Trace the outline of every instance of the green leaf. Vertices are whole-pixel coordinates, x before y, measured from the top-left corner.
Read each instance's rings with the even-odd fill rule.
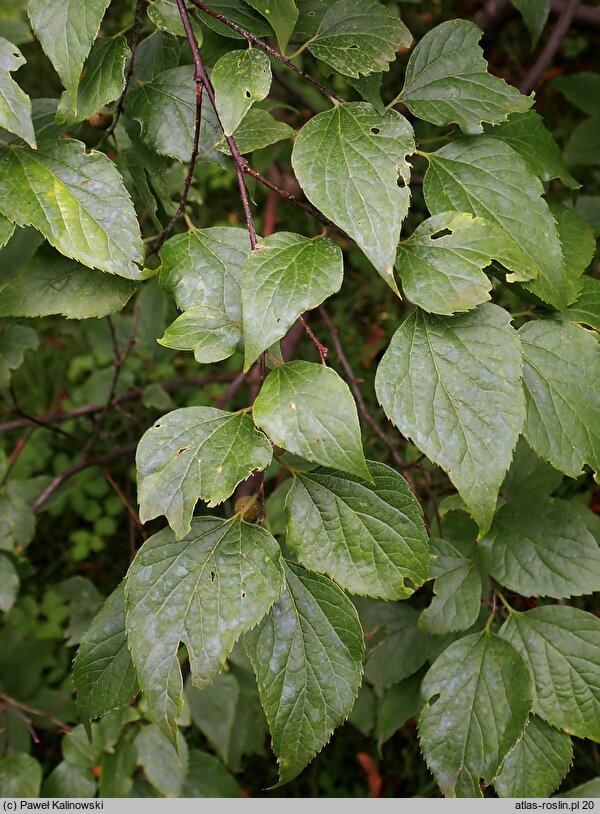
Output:
[[[257,37],[263,38],[271,35],[271,28],[264,18],[248,6],[244,0],[211,0],[210,7],[215,11]],[[237,39],[243,39],[242,36],[206,13],[199,11],[198,16],[205,25],[222,36]]]
[[[600,620],[594,615],[570,606],[548,605],[523,613],[512,613],[499,634],[514,646],[527,662],[534,681],[535,695],[533,711],[550,724],[575,736],[600,742],[600,687],[597,679],[600,665]]]
[[[73,765],[63,760],[56,766],[45,780],[42,787],[41,796],[48,798],[94,798],[96,793],[96,784],[89,769]]]
[[[358,607],[367,645],[367,651],[365,663],[365,676],[371,684],[383,686],[395,684],[407,678],[419,670],[428,659],[430,636],[418,628],[419,613],[407,604],[364,600],[358,602]]]
[[[526,664],[516,650],[500,637],[486,631],[467,636],[449,646],[436,661],[425,677],[422,687],[425,704],[419,720],[419,735],[424,756],[441,790],[446,797],[482,797],[480,777],[489,785],[508,753],[522,735],[532,703],[533,691]]]
[[[0,36],[0,126],[26,141],[32,148],[36,149],[36,139],[32,119],[31,99],[11,77],[10,73],[22,66],[26,61],[19,49],[5,38]]]
[[[247,231],[239,228],[217,227],[203,230],[197,230],[175,236],[166,242],[159,253],[162,263],[159,278],[160,285],[172,294],[179,309],[185,310],[202,306],[208,315],[220,313],[223,323],[242,323],[241,285],[243,264],[250,250]],[[239,329],[238,340],[242,336]]]
[[[534,501],[528,496],[518,498],[500,508],[488,533],[478,546],[482,560],[491,575],[502,585],[525,596],[566,597],[592,593],[600,589],[600,547],[569,502],[537,496]]]
[[[418,715],[422,706],[422,701],[420,691],[423,677],[422,672],[418,672],[408,678],[385,689],[379,700],[375,733],[379,749],[405,724],[408,719]]]
[[[389,63],[395,59],[398,48],[411,46],[412,36],[399,17],[376,0],[340,0],[328,8],[320,22],[318,29],[307,45],[310,51],[318,58],[340,73],[354,78],[376,72],[389,70]]]
[[[408,239],[399,244],[396,260],[396,269],[401,277],[404,293],[410,301],[427,311],[447,315],[468,310],[490,299],[491,282],[482,269],[490,264],[493,257],[502,255],[506,247],[503,233],[497,226],[481,218],[463,213],[448,212],[439,214],[422,222]]]
[[[206,737],[223,762],[234,772],[239,772],[242,767],[242,761],[247,754],[263,751],[267,728],[267,724],[259,699],[256,685],[250,664],[248,664],[249,672],[245,674],[234,666],[217,676],[210,685],[200,690],[188,684],[185,692],[194,724]]]
[[[565,146],[564,153],[565,162],[569,167],[590,165],[597,166],[600,162],[599,154],[600,146],[600,115],[595,115],[594,117],[587,119],[579,124],[571,131],[569,139]]]
[[[125,81],[125,69],[130,53],[126,40],[121,36],[111,38],[100,38],[95,41],[85,64],[78,89],[75,104],[67,91],[63,94],[57,110],[57,122],[71,124],[88,118],[100,108],[119,97],[123,89]]]
[[[543,29],[547,21],[550,9],[551,0],[511,0],[512,4],[518,9],[522,16],[529,31],[532,41],[532,50],[536,46]],[[547,795],[537,795],[541,797]]]
[[[487,63],[478,44],[483,32],[475,24],[467,20],[456,19],[444,22],[427,32],[417,45],[410,57],[400,98],[414,115],[438,125],[445,125],[455,121],[466,134],[482,133],[482,121],[495,123],[505,120],[510,113],[527,110],[533,103],[533,96],[527,97],[501,79],[487,72]]]
[[[262,704],[269,722],[274,751],[279,761],[279,786],[294,779],[314,756],[329,740],[333,731],[346,719],[354,703],[362,679],[363,635],[356,610],[340,588],[326,578],[291,564],[285,568],[286,587],[268,615],[245,639],[246,649],[256,674]]]
[[[178,542],[168,528],[147,539],[129,569],[126,583],[127,627],[128,642],[141,686],[160,728],[174,744],[177,731],[177,718],[183,707],[181,672],[177,658],[178,644],[186,644],[193,684],[205,687],[219,673],[238,638],[262,619],[282,590],[283,578],[278,544],[263,528],[244,523],[238,516],[227,522],[213,517],[194,518],[190,534]]]
[[[6,487],[0,494],[0,550],[19,553],[30,543],[34,536],[35,530],[35,517],[29,505],[17,494],[11,489],[12,485],[10,481]]]
[[[100,317],[122,310],[137,288],[136,284],[129,280],[99,273],[59,254],[44,243],[31,261],[27,263],[0,288],[0,316],[34,317],[58,314],[73,319]]]
[[[181,797],[188,798],[206,797],[211,798],[237,798],[243,796],[236,781],[219,760],[212,755],[193,748],[189,753],[188,760],[188,772],[182,790]]]
[[[580,72],[558,77],[552,80],[551,87],[559,91],[569,102],[580,110],[592,116],[600,113],[600,77],[597,73],[587,72]]]
[[[600,777],[596,777],[591,780],[555,796],[560,797],[597,798],[600,794]]]
[[[6,612],[10,610],[14,603],[19,589],[20,582],[18,574],[11,560],[7,557],[0,554],[0,611]]]
[[[431,576],[435,577],[434,590],[435,595],[430,605],[420,614],[419,627],[433,634],[441,634],[470,628],[477,620],[481,607],[481,599],[482,589],[481,580],[475,561],[464,556],[453,544],[441,539],[432,539],[431,543],[432,551]]]
[[[312,462],[344,471],[371,480],[363,453],[356,407],[348,386],[332,369],[314,363],[296,361],[279,366],[268,375],[253,406],[253,415],[257,426],[265,430],[275,444]]]
[[[510,146],[521,156],[532,172],[545,182],[558,178],[567,188],[578,189],[582,186],[567,170],[560,150],[554,138],[547,129],[541,116],[533,110],[512,114],[507,121],[496,126],[484,128],[487,134],[504,142]]]
[[[256,469],[263,470],[271,461],[272,449],[264,435],[255,428],[249,415],[244,412],[231,413],[210,407],[190,407],[175,410],[161,417],[140,439],[136,456],[140,521],[145,522],[164,513],[178,538],[188,534],[195,504],[199,498],[206,501],[212,507],[222,502],[233,493],[236,486]]]
[[[327,238],[319,237],[310,239],[288,232],[279,232],[262,240],[255,251],[249,254],[244,265],[242,280],[242,295],[245,359],[244,370],[248,370],[259,354],[284,336],[301,314],[318,306],[327,298],[339,290],[343,279],[343,257],[340,247]]]
[[[178,65],[180,57],[180,47],[178,38],[164,31],[157,30],[140,42],[135,50],[134,75],[137,79],[144,81],[150,81],[157,75],[174,65]]]
[[[536,716],[531,716],[522,737],[507,756],[499,772],[494,779],[494,787],[500,797],[548,797],[559,785],[569,770],[573,756],[572,742],[568,735],[552,727]]]
[[[377,369],[375,384],[377,396],[385,412],[402,434],[412,439],[418,448],[446,471],[484,535],[491,523],[498,493],[522,427],[525,412],[521,384],[521,354],[517,335],[510,325],[510,315],[496,305],[484,304],[468,314],[451,317],[432,316],[417,310],[407,318],[395,334]]]
[[[575,301],[582,285],[581,276],[590,263],[594,255],[596,246],[592,230],[577,212],[556,201],[548,201],[549,209],[556,223],[564,261],[564,272],[555,272],[524,283],[526,288],[545,301],[554,304],[562,310],[569,304]]]
[[[581,473],[584,463],[588,463],[597,474],[600,470],[600,394],[597,386],[600,376],[600,350],[595,336],[578,325],[550,320],[536,320],[527,323],[519,331],[523,349],[523,380],[527,409],[527,415],[523,431],[526,440],[541,458],[550,462],[555,469],[575,478]]]
[[[392,110],[381,116],[369,103],[355,102],[336,105],[334,109],[312,117],[300,131],[293,148],[292,163],[300,185],[311,202],[354,239],[392,289],[397,292],[393,271],[401,224],[408,211],[410,168],[405,158],[415,151],[413,130],[405,118]]]
[[[588,276],[582,277],[582,288],[580,293],[578,299],[563,312],[563,316],[570,321],[575,322],[582,323],[600,331],[600,280]]]
[[[139,761],[150,783],[166,797],[179,797],[188,771],[188,752],[186,740],[181,733],[177,731],[176,748],[166,737],[158,726],[152,725],[141,728],[135,740],[135,745]]]
[[[16,752],[0,758],[0,796],[6,798],[35,798],[39,796],[42,777],[42,768],[38,761],[30,755],[20,752]]]
[[[132,87],[126,98],[125,111],[128,117],[139,124],[142,139],[150,148],[161,154],[170,156],[182,162],[188,162],[193,149],[196,102],[195,97],[195,83],[191,64],[165,70],[150,81],[141,83],[136,87]]]
[[[148,16],[157,28],[160,28],[173,35],[185,37],[186,33],[181,18],[178,8],[174,0],[151,0],[147,10]]]
[[[166,347],[182,350],[193,351],[196,361],[205,364],[222,360],[227,358],[235,352],[239,341],[241,324],[232,320],[219,309],[214,309],[209,306],[203,305],[194,307],[186,311],[169,326],[162,337],[158,341]]]
[[[35,34],[53,65],[71,98],[76,99],[79,80],[85,60],[96,37],[110,0],[86,0],[84,6],[77,0],[29,0],[28,7],[29,18]]]
[[[562,474],[540,459],[533,451],[522,436],[518,442],[514,453],[513,460],[502,487],[502,494],[507,495],[511,498],[522,498],[526,496],[536,500],[541,496],[548,496],[558,488],[563,478]]]
[[[234,139],[239,152],[243,155],[263,148],[282,140],[295,137],[295,131],[287,124],[276,119],[266,111],[260,108],[252,108],[247,113],[233,134]],[[224,138],[216,146],[219,151],[229,155],[229,148]]]
[[[116,708],[126,706],[139,690],[135,672],[127,644],[125,626],[124,586],[122,582],[107,599],[83,637],[73,664],[73,681],[77,695],[77,705],[82,717],[90,721]]]
[[[13,235],[15,229],[15,225],[2,215],[0,215],[0,249],[4,247],[10,240]]]
[[[100,759],[99,798],[115,798],[131,797],[135,770],[138,764],[137,750],[131,732],[126,732],[111,752],[103,752]]]
[[[295,473],[294,481],[286,500],[286,546],[305,567],[329,576],[350,593],[388,599],[405,599],[427,579],[429,558],[427,535],[422,518],[422,511],[404,478],[388,466],[370,461],[368,465],[373,481],[369,482],[333,471],[320,469]]]
[[[497,225],[504,231],[505,251],[497,259],[514,274],[508,279],[524,280],[551,275],[559,279],[566,274],[555,222],[542,196],[544,191],[540,181],[510,146],[501,141],[487,137],[474,139],[460,139],[429,155],[429,164],[424,181],[424,193],[428,208],[433,215],[452,210],[470,213]],[[559,307],[566,303],[553,303]]]
[[[16,324],[8,324],[0,334],[0,386],[7,387],[10,381],[11,371],[18,369],[23,364],[25,353],[29,350],[37,350],[39,342],[38,337],[32,328]]]
[[[226,136],[232,135],[248,111],[255,102],[263,100],[269,92],[272,80],[270,60],[266,53],[256,48],[249,48],[242,51],[237,50],[227,52],[216,62],[211,75],[211,80],[214,86],[217,108]]]
[[[38,229],[58,251],[90,267],[129,278],[140,278],[140,271],[136,264],[143,262],[143,250],[139,227],[133,206],[114,164],[102,153],[94,151],[86,153],[84,143],[63,139],[40,142],[37,151],[15,145],[0,162],[0,210],[18,226],[31,225]]]
[[[280,50],[283,54],[294,30],[298,16],[298,10],[294,0],[247,0],[248,4],[258,11],[268,21],[275,32]]]

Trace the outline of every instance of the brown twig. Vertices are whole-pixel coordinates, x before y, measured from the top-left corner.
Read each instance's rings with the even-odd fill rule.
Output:
[[[51,425],[90,415],[105,410],[105,404],[88,404],[68,411],[51,413],[40,417],[29,416],[25,418],[17,419],[0,424],[0,434],[17,430],[35,425],[47,428]],[[200,387],[212,384],[231,382],[235,374],[231,373],[216,373],[218,374],[185,378],[178,378],[161,383],[161,387],[169,393],[186,387]],[[113,400],[112,405],[116,406],[122,403],[139,399],[143,396],[144,388],[139,387],[129,389]]]
[[[103,471],[104,478],[114,491],[127,511],[131,520],[139,530],[144,540],[146,539],[148,535],[143,526],[136,511],[123,491],[111,475],[109,471],[105,468]]]
[[[309,204],[303,202],[298,199],[292,194],[283,189],[251,167],[244,157],[241,164],[243,172],[253,178],[288,202],[309,215],[321,223],[328,228],[333,230],[345,237],[347,237],[346,233]]]
[[[218,400],[216,404],[217,408],[221,409],[228,404],[245,382],[248,375],[242,371],[233,380],[229,386]]]
[[[546,71],[550,66],[557,52],[564,37],[569,29],[580,0],[568,0],[553,29],[548,41],[535,62],[521,83],[519,88],[522,93],[528,94],[540,84]]]
[[[23,419],[29,423],[48,430],[64,437],[79,444],[82,441],[78,437],[66,431],[56,427],[54,427],[41,419],[30,415],[21,408],[12,380],[9,385],[9,390],[15,411]]]
[[[199,144],[201,125],[202,101],[203,86],[201,80],[196,75],[195,71],[196,92],[195,99],[195,121],[194,128],[193,147],[181,197],[179,204],[174,214],[168,223],[159,234],[155,243],[153,244],[151,254],[157,253],[160,249],[186,207],[192,180],[199,150]]]
[[[66,733],[71,731],[72,727],[59,719],[53,716],[45,711],[35,707],[30,706],[0,691],[0,701],[4,702],[8,706],[12,707],[16,710],[20,710],[29,714],[37,716],[47,720]]]
[[[122,368],[132,349],[136,341],[136,335],[137,316],[139,312],[136,309],[129,340],[122,354],[119,350],[115,327],[111,316],[107,317],[107,322],[109,329],[114,355],[114,370],[108,397],[100,414],[96,420],[91,434],[83,449],[83,456],[84,460],[88,456],[95,446],[99,438],[109,411],[113,404]]]
[[[304,317],[300,316],[300,321],[305,331],[315,346],[319,354],[322,366],[326,366],[326,360],[328,353],[328,348],[320,342],[307,323]]]
[[[91,458],[87,457],[58,474],[51,482],[41,493],[34,502],[31,509],[35,512],[39,511],[42,507],[58,489],[62,485],[73,476],[84,469],[94,466],[102,466],[119,458],[123,458],[134,452],[138,443],[131,443],[113,450],[106,454]]]
[[[286,57],[263,41],[212,9],[200,0],[189,0],[192,4],[242,36],[248,41],[260,48],[272,57],[302,77],[306,81],[313,85],[325,96],[331,100],[341,104],[344,100],[324,85],[298,68]]]
[[[111,124],[107,129],[96,146],[97,150],[114,132],[123,110],[125,99],[134,69],[135,53],[138,42],[143,20],[143,11],[146,0],[137,0],[136,4],[134,22],[132,29],[132,36],[130,45],[131,55],[126,69],[124,86],[117,103]]]
[[[344,351],[338,332],[329,314],[324,307],[320,306],[318,311],[330,334],[337,356],[346,376],[348,383],[357,403],[358,410],[364,421],[368,424],[390,453],[395,463],[402,471],[413,492],[417,495],[415,485],[409,472],[410,466],[402,458],[395,445],[371,414],[367,407],[357,379]]]

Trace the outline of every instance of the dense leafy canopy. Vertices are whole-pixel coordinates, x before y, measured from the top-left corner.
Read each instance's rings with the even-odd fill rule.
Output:
[[[600,285],[596,239],[600,234],[599,75],[588,70],[600,21],[593,6],[517,0],[503,18],[490,1],[456,11],[451,4],[381,0],[8,0],[0,12],[0,797],[85,797],[397,796],[512,797],[598,795],[598,758],[585,739],[600,743],[600,491]]]

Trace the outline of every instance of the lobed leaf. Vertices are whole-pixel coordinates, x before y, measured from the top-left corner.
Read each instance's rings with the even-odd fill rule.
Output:
[[[481,218],[464,213],[447,212],[439,214],[422,222],[408,239],[399,243],[396,260],[396,269],[401,277],[404,293],[410,301],[429,312],[445,315],[467,311],[490,299],[491,282],[482,269],[489,265],[494,257],[502,255],[506,248],[506,243],[503,233],[496,225]]]
[[[563,311],[563,316],[570,321],[585,324],[600,332],[600,280],[585,275],[582,279],[582,288],[577,300],[571,305]]]
[[[236,486],[256,469],[262,470],[271,462],[272,450],[267,438],[255,428],[250,417],[244,412],[231,413],[210,407],[189,407],[175,410],[161,417],[141,438],[136,454],[140,519],[143,523],[163,513],[179,539],[189,533],[195,504],[199,498],[214,506],[222,502],[233,493]]]
[[[487,72],[487,63],[478,44],[483,32],[473,22],[457,19],[444,22],[427,32],[414,49],[407,66],[404,85],[399,97],[415,116],[438,125],[445,125],[455,121],[465,133],[474,134],[483,132],[482,122],[499,122],[505,120],[510,113],[527,110],[533,103],[533,96],[527,97],[501,79]]]
[[[341,249],[328,238],[320,237],[310,239],[288,232],[279,232],[262,240],[254,251],[249,254],[244,265],[242,279],[242,296],[245,361],[243,369],[248,370],[259,354],[285,335],[301,314],[316,307],[340,288],[343,280],[343,258]]]
[[[206,686],[219,673],[238,638],[261,620],[281,592],[283,581],[279,547],[274,539],[262,528],[244,523],[239,516],[227,521],[207,516],[194,519],[188,536],[178,541],[168,528],[148,539],[140,549],[128,572],[125,589],[127,613],[127,637],[138,679],[159,727],[172,743],[176,742],[178,717],[183,708],[182,679],[177,653],[180,642],[185,644],[190,662],[192,682],[198,687]]]
[[[32,119],[32,108],[30,98],[11,77],[10,73],[22,66],[26,61],[19,49],[5,38],[0,35],[0,126],[10,132],[21,138],[34,149],[36,148],[36,139]]]
[[[551,276],[559,284],[565,277],[565,269],[556,224],[542,195],[544,191],[541,182],[508,144],[488,137],[473,139],[460,139],[429,155],[429,164],[424,181],[424,193],[428,208],[433,215],[452,210],[469,213],[486,219],[504,230],[505,248],[498,260],[514,274],[509,279],[520,280]],[[560,301],[551,302],[559,308],[567,304],[568,292],[561,292]]]
[[[355,78],[375,72],[389,70],[389,63],[395,60],[398,49],[403,46],[409,47],[413,37],[399,17],[376,0],[339,0],[327,8],[319,23],[317,31],[307,44],[313,55],[340,73]]]

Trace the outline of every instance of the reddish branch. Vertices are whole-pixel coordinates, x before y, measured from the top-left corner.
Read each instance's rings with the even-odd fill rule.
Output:
[[[576,10],[579,4],[580,0],[568,0],[554,27],[545,47],[540,54],[536,61],[523,80],[520,85],[520,92],[527,94],[538,86],[547,70],[550,66],[559,48],[561,43],[571,24]]]
[[[0,701],[6,707],[11,707],[17,710],[28,713],[46,720],[62,731],[66,733],[71,731],[72,727],[64,722],[43,710],[28,705],[0,691]],[[32,720],[23,718],[29,726],[32,724]]]
[[[324,95],[331,100],[340,103],[345,101],[328,88],[298,68],[286,57],[263,41],[217,12],[212,9],[200,0],[189,0],[192,4],[242,36],[248,41],[260,48],[272,57],[299,75],[306,81],[313,85]]]

